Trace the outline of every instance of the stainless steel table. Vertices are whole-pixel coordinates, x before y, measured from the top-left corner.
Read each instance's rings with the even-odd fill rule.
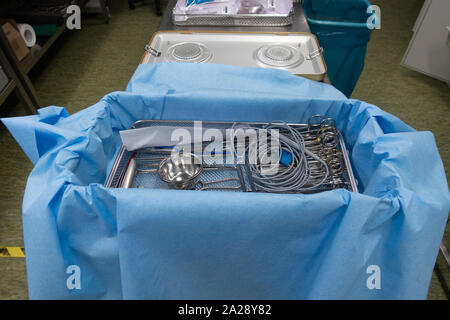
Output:
[[[164,11],[162,19],[158,28],[158,30],[165,30],[163,31],[172,30],[209,30],[232,31],[242,31],[259,32],[263,31],[270,32],[311,32],[311,30],[304,14],[303,9],[300,3],[294,3],[294,20],[293,25],[281,27],[265,27],[257,26],[259,27],[235,26],[230,27],[224,26],[178,26],[172,23],[172,11],[178,0],[169,0],[168,4]],[[327,74],[322,82],[331,84],[330,80]]]

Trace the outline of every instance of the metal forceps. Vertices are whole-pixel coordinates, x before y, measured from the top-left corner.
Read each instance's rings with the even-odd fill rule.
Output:
[[[237,190],[242,188],[239,178],[227,178],[225,179],[218,180],[212,181],[198,181],[196,185],[196,190]],[[239,183],[238,185],[232,186],[212,186],[210,185],[215,185],[220,183],[231,182],[235,181]]]
[[[319,114],[318,114],[311,116],[308,120],[308,131],[312,131],[325,127],[336,127],[336,123],[334,119],[332,118],[326,118]]]

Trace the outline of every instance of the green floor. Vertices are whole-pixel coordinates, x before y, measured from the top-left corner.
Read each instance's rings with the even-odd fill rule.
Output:
[[[82,20],[82,29],[78,31],[68,31],[33,70],[31,76],[42,106],[53,105],[63,106],[72,114],[95,103],[103,96],[111,91],[124,90],[128,81],[136,68],[143,52],[143,47],[159,24],[160,18],[156,16],[152,4],[138,6],[134,11],[129,11],[125,0],[111,0],[111,24],[103,24],[100,19],[91,18]],[[424,0],[373,0],[372,3],[380,6],[382,11],[382,29],[374,32],[368,48],[365,69],[352,97],[372,103],[397,116],[418,130],[429,130],[434,133],[448,176],[450,172],[450,146],[448,133],[450,114],[450,89],[444,83],[403,68],[399,64],[412,35],[411,30]],[[27,177],[33,166],[2,124],[0,130],[0,203],[0,246],[22,246],[21,203]],[[0,258],[0,299],[27,299],[27,289],[25,259],[17,258]],[[443,258],[439,255],[429,291],[429,299],[447,299],[446,292],[438,278],[444,279],[450,284],[450,272]],[[1,108],[0,117],[27,115],[25,108],[10,98]],[[450,232],[448,225],[444,241],[450,249]]]

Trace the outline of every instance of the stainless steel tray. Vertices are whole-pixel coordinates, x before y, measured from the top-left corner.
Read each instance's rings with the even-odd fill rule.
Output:
[[[172,16],[174,24],[180,26],[249,26],[272,27],[279,27],[291,25],[293,23],[294,13],[291,11],[288,15],[274,14],[254,14],[212,15],[179,15],[173,14]]]
[[[155,168],[161,159],[168,156],[171,152],[160,151],[153,148],[143,149],[136,152],[132,151],[128,151],[122,146],[118,154],[105,186],[109,188],[117,188],[124,187],[124,181],[128,179],[126,187],[141,188],[170,189],[169,185],[158,178]],[[218,191],[251,192],[255,192],[259,191],[252,181],[247,166],[237,163],[225,165],[218,170],[205,170],[200,177],[202,181],[207,183],[213,181],[230,179],[233,183],[223,182],[216,185]],[[338,175],[333,174],[324,184],[308,192],[309,193],[319,192],[333,189],[342,188],[355,192],[358,192],[356,181],[354,177],[350,162],[344,142],[340,133],[337,130],[339,139],[337,150],[341,152],[343,156],[343,171]],[[141,128],[155,126],[161,126],[186,127],[193,126],[194,121],[150,120],[141,120],[133,124],[131,129]],[[201,125],[205,128],[212,128],[223,129],[232,128],[237,122],[219,122],[203,121]],[[309,132],[307,124],[288,124],[303,134],[307,134]],[[131,160],[141,164],[131,178],[127,177],[129,171]],[[259,122],[248,122],[253,127],[261,127],[267,124]],[[203,165],[207,167],[213,166],[204,159]],[[341,181],[336,184],[336,180]]]
[[[240,66],[282,69],[313,80],[322,81],[326,74],[326,67],[321,48],[315,36],[309,33],[247,32],[205,31],[160,31],[155,33],[146,48],[146,52],[141,60],[142,64],[151,63],[172,62],[195,63],[213,63]]]
[[[175,25],[184,26],[285,26],[293,23],[292,0],[274,0],[270,1],[264,0],[234,0],[220,2],[216,1],[203,3],[198,5],[186,6],[185,0],[178,0],[172,11],[172,20]]]

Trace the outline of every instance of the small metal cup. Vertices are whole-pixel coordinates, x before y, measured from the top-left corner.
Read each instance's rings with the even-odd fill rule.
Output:
[[[259,1],[249,0],[245,0],[241,1],[241,6],[238,13],[243,14],[258,14],[263,13],[264,8],[261,3],[257,2]]]
[[[196,155],[188,153],[181,154],[170,156],[160,162],[157,172],[160,179],[168,183],[171,188],[178,189],[193,189],[199,177],[203,170],[202,161]]]

